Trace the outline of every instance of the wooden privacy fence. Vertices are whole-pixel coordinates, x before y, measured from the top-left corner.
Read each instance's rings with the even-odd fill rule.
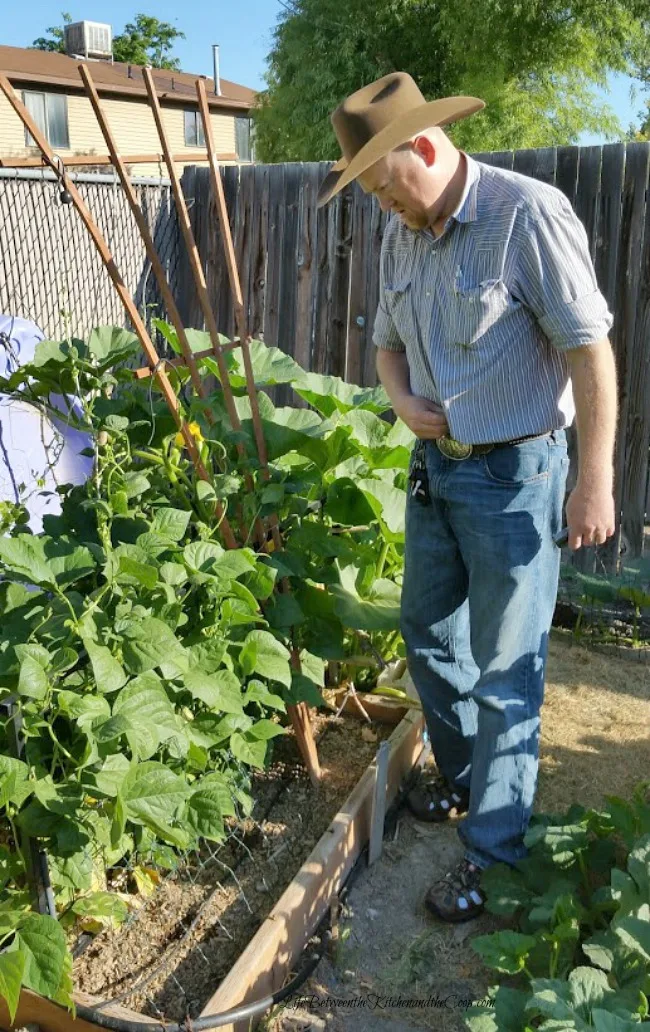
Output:
[[[315,163],[223,168],[225,191],[251,333],[290,354],[309,370],[341,376],[366,386],[376,383],[372,330],[378,299],[380,246],[387,218],[374,198],[353,184],[322,210],[316,210],[316,192],[331,163]],[[650,435],[650,202],[645,203],[650,173],[650,143],[631,143],[589,147],[567,147],[475,154],[485,163],[535,177],[564,191],[585,226],[600,288],[616,318],[610,335],[618,366],[620,410],[616,463],[616,492],[622,532],[633,555],[642,553],[646,511],[650,511],[648,484],[648,456]],[[186,170],[182,187],[193,202],[191,212],[211,296],[222,331],[232,334],[235,328],[226,267],[211,198],[207,171],[193,167]],[[180,264],[180,306],[187,325],[202,325],[198,304],[189,277]],[[611,559],[618,553],[619,536],[610,544]],[[581,565],[589,565],[589,555],[582,549]]]

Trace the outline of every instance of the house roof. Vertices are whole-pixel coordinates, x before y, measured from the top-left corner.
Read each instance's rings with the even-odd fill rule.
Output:
[[[58,53],[5,46],[0,46],[0,74],[4,74],[13,83],[43,84],[84,91],[78,69],[79,64],[86,64],[90,69],[99,93],[147,98],[141,67],[124,63],[110,63],[99,61],[83,61]],[[151,69],[160,101],[184,103],[197,101],[195,83],[197,78],[204,78],[210,107],[248,110],[255,105],[256,91],[221,78],[221,97],[214,94],[214,79],[190,73]]]

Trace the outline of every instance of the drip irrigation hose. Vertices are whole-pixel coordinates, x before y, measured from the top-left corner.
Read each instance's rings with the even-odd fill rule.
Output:
[[[207,1015],[195,1020],[187,1019],[182,1023],[150,1022],[133,1021],[107,1014],[92,1007],[76,1004],[76,1016],[113,1032],[203,1032],[249,1018],[267,1010],[289,997],[303,984],[316,968],[323,955],[323,944],[321,940],[319,951],[309,957],[301,971],[286,985],[275,992],[260,999],[219,1014]],[[325,933],[324,938],[330,933]]]

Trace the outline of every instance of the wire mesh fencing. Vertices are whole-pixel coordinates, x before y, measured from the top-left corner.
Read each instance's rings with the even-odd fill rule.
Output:
[[[650,556],[631,557],[623,541],[618,561],[612,571],[609,551],[598,547],[594,548],[595,558],[593,572],[584,573],[571,564],[568,554],[563,556],[554,621],[555,625],[572,631],[575,639],[585,644],[607,644],[637,652],[639,659],[646,660],[650,649]]]
[[[60,339],[69,335],[84,338],[96,325],[124,325],[124,311],[105,268],[81,220],[72,206],[62,202],[60,183],[51,171],[17,170],[10,172],[0,171],[0,312],[22,316],[37,323],[49,339]],[[164,306],[137,226],[116,176],[81,174],[72,176],[106,240],[126,284],[148,326],[153,315],[165,318]],[[180,240],[176,212],[168,180],[132,180],[173,294],[178,285]]]

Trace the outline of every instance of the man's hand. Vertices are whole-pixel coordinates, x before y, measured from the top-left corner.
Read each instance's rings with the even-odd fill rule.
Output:
[[[594,488],[578,483],[570,495],[566,505],[566,513],[569,536],[568,544],[570,549],[576,550],[583,546],[602,544],[615,533],[615,511],[613,495],[608,485]]]
[[[443,410],[440,406],[424,398],[408,394],[399,400],[394,406],[395,413],[412,431],[419,439],[436,439],[448,434],[449,428]]]

